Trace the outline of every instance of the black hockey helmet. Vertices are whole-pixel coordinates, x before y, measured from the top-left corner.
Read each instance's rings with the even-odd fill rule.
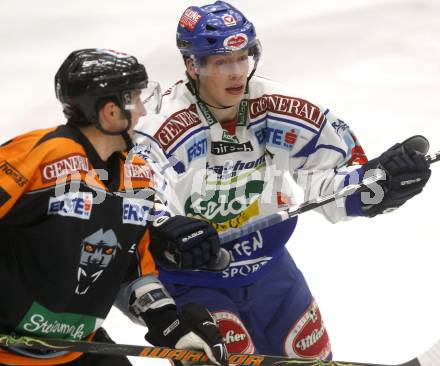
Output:
[[[55,75],[55,91],[57,99],[62,103],[65,116],[71,122],[82,125],[93,123],[99,127],[98,111],[102,100],[112,100],[120,107],[131,124],[130,111],[133,107],[131,103],[132,91],[147,89],[148,84],[153,84],[151,95],[155,94],[157,104],[156,109],[160,107],[160,90],[157,83],[149,82],[147,73],[144,66],[133,56],[111,50],[90,48],[78,50],[71,53],[63,63]]]

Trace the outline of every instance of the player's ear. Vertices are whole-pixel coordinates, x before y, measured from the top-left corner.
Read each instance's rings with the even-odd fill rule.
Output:
[[[186,70],[189,76],[194,80],[198,79],[197,78],[197,76],[196,67],[194,61],[192,58],[189,57],[185,59]]]
[[[120,115],[120,111],[118,107],[114,102],[110,101],[109,101],[104,104],[101,107],[99,111],[99,116],[101,123],[108,124],[112,124],[114,120],[118,120]]]

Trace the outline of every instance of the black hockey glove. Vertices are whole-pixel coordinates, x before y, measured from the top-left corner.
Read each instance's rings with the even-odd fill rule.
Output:
[[[385,171],[386,175],[386,180],[382,187],[384,192],[384,196],[381,202],[374,204],[363,202],[363,209],[366,215],[370,217],[393,210],[401,206],[408,200],[421,192],[430,177],[431,172],[429,165],[424,156],[429,149],[429,144],[426,138],[422,136],[414,136],[401,143],[396,144],[382,154],[378,157],[366,163],[363,168],[365,172],[364,178],[367,178],[373,174],[375,169],[381,169]]]
[[[183,306],[178,314],[174,305],[156,310],[150,310],[143,314],[142,317],[147,325],[149,330],[145,337],[148,342],[156,346],[164,346],[181,349],[202,350],[206,353],[211,361],[218,365],[228,365],[228,354],[219,329],[210,313],[203,306],[196,304],[190,303]]]
[[[151,227],[151,239],[150,250],[155,259],[159,262],[162,267],[169,270],[178,269],[203,269],[217,271],[223,270],[229,263],[230,258],[228,252],[220,250],[220,244],[217,231],[206,221],[178,215],[173,217],[161,217],[155,220]]]

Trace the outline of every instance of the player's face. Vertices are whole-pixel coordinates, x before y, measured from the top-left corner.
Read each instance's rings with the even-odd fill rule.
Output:
[[[131,126],[128,132],[131,134],[135,126],[138,122],[141,117],[145,116],[149,113],[156,113],[160,110],[161,102],[161,95],[160,86],[158,82],[152,81],[148,81],[148,87],[142,89],[130,91],[129,103],[124,106],[124,109],[131,113]]]
[[[199,69],[200,87],[199,92],[203,100],[210,104],[222,106],[228,106],[238,104],[244,96],[249,68],[249,63],[248,50],[242,50],[227,54],[208,56],[204,64]]]
[[[142,116],[146,116],[147,112],[143,101],[141,97],[141,92],[140,90],[137,90],[133,91],[131,96],[132,100],[132,104],[134,107],[131,111],[131,116],[132,122],[130,130],[130,133],[134,127]]]
[[[129,112],[131,116],[131,124],[129,130],[127,131],[131,137],[135,125],[136,125],[139,119],[147,114],[145,107],[141,99],[141,92],[136,90],[131,92],[131,102],[129,107],[124,108]],[[119,111],[118,116],[119,121],[113,129],[109,129],[113,132],[122,131],[127,127],[128,123],[125,113],[118,108]]]

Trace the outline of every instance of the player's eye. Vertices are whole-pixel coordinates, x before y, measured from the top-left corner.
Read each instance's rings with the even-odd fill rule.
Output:
[[[248,56],[246,55],[244,55],[242,56],[237,60],[241,63],[249,61],[248,60]]]
[[[84,248],[87,253],[93,253],[94,251],[94,246],[93,246],[90,244],[85,244]]]
[[[218,60],[217,60],[213,63],[217,66],[222,66],[228,63],[227,62],[225,59],[220,59]]]

